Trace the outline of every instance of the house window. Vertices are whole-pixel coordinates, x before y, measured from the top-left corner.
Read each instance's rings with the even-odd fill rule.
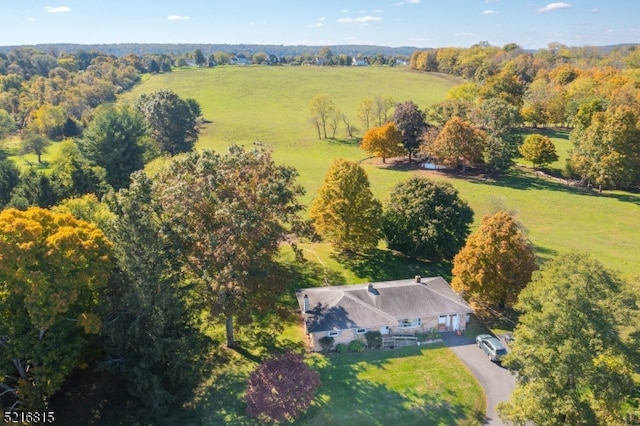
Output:
[[[336,337],[341,333],[338,331],[329,331],[328,334],[329,337]]]
[[[365,334],[367,330],[364,328],[358,328],[360,329],[356,329],[356,334]]]
[[[402,319],[398,321],[398,328],[413,328],[421,326],[421,318],[405,318],[407,319]]]

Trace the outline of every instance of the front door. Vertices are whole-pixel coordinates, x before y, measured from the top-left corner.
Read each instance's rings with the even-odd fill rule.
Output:
[[[454,314],[456,315],[451,315],[451,326],[453,331],[454,331],[458,330],[460,325],[459,322],[459,318],[458,314]]]

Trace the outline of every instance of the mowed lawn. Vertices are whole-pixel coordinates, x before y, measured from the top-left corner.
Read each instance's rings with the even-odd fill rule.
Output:
[[[392,350],[374,350],[356,354],[308,355],[308,363],[320,373],[321,383],[313,404],[308,411],[295,421],[296,425],[320,426],[331,425],[367,426],[380,425],[479,425],[484,415],[486,402],[481,388],[463,364],[447,349],[437,344],[432,347],[410,347]],[[188,412],[177,412],[165,419],[164,424],[192,424],[215,425],[220,424],[253,425],[257,422],[244,414],[245,406],[242,398],[245,388],[246,374],[257,365],[235,354],[223,369],[213,376],[210,383],[205,383],[201,393],[192,403]]]
[[[640,245],[636,242],[640,231],[640,195],[609,190],[601,194],[538,178],[533,174],[516,173],[512,176],[490,179],[457,177],[401,166],[384,166],[379,159],[371,159],[359,147],[357,141],[346,140],[344,128],[338,129],[337,140],[318,140],[315,129],[308,122],[310,101],[316,94],[328,94],[357,127],[362,127],[357,119],[357,105],[363,98],[388,95],[396,101],[412,100],[423,108],[444,99],[448,89],[459,81],[446,76],[413,72],[405,68],[367,67],[220,67],[209,69],[192,69],[151,77],[122,98],[129,103],[142,93],[164,88],[173,90],[183,97],[192,97],[200,102],[205,118],[211,121],[204,130],[197,147],[224,150],[229,144],[236,143],[251,147],[256,141],[272,148],[277,161],[296,167],[300,174],[299,182],[308,190],[303,202],[309,205],[334,157],[360,161],[368,172],[374,194],[384,202],[394,185],[414,174],[418,174],[452,183],[475,211],[475,226],[497,201],[517,211],[541,260],[572,250],[588,252],[606,266],[620,272],[627,277],[640,276]],[[561,159],[549,167],[557,173],[562,170],[570,143],[567,134],[540,129],[552,137]],[[321,249],[315,256],[331,265],[330,251]],[[350,280],[367,281],[367,277],[354,277],[349,274]]]

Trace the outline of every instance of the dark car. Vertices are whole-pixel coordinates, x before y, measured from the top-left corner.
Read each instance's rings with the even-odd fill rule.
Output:
[[[507,350],[497,338],[487,334],[483,334],[476,337],[476,342],[481,349],[486,353],[491,361],[498,362],[507,354]]]

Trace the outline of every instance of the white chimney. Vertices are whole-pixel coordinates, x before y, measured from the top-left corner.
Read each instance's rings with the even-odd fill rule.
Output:
[[[305,294],[303,299],[304,301],[304,310],[303,310],[305,313],[309,311],[310,309],[310,305],[309,298],[307,294]]]

